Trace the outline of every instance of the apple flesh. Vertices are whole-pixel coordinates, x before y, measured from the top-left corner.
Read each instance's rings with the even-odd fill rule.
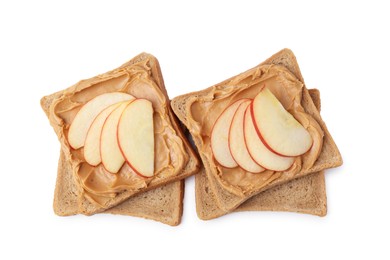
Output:
[[[113,104],[124,101],[136,99],[133,96],[125,93],[117,92],[113,92],[100,95],[94,98],[85,104],[79,111],[76,115],[71,124],[68,133],[68,141],[70,145],[73,149],[78,149],[84,146],[85,140],[89,129],[92,123],[98,114],[103,110]]]
[[[267,87],[263,87],[263,88],[254,99],[251,107],[251,111],[254,124],[256,130],[263,143],[273,152],[283,156],[298,156],[304,154],[311,148],[313,142],[309,133],[283,106]]]
[[[229,146],[231,154],[239,166],[246,171],[254,173],[259,173],[265,170],[264,168],[259,165],[253,160],[248,151],[246,146],[244,134],[244,117],[246,109],[250,104],[252,100],[248,99],[241,103],[238,107],[236,111],[232,120],[229,133]]]
[[[122,114],[126,107],[131,103],[136,101],[129,101],[121,103],[115,110],[114,109],[111,113],[107,118],[103,126],[101,134],[100,147],[101,158],[104,168],[108,171],[112,173],[117,173],[125,162],[125,160],[119,147],[118,142],[117,134],[118,124]]]
[[[145,99],[136,99],[127,106],[121,115],[118,126],[118,142],[122,153],[129,166],[138,174],[144,177],[152,177],[154,174],[154,137],[153,114],[153,110],[152,103]]]
[[[108,107],[99,113],[99,115],[95,118],[88,131],[85,142],[84,147],[84,157],[87,163],[93,166],[96,166],[101,163],[100,143],[102,130],[104,124],[107,118],[121,103],[117,103]]]
[[[213,127],[211,135],[211,147],[213,154],[214,158],[218,163],[224,167],[229,168],[233,168],[238,166],[237,162],[236,162],[231,154],[229,147],[229,129],[234,115],[239,105],[247,99],[240,99],[229,106],[225,109],[217,119]]]
[[[257,133],[254,125],[254,121],[250,110],[250,106],[248,106],[245,112],[244,121],[244,130],[245,142],[248,150],[253,160],[263,167],[270,170],[278,171],[282,171],[286,170],[291,167],[294,162],[294,157],[284,157],[276,154],[271,151],[265,146]]]

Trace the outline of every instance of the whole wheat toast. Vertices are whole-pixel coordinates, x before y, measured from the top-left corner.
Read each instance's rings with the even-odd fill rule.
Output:
[[[184,180],[180,180],[160,187],[129,198],[120,204],[101,213],[107,213],[131,216],[140,217],[157,221],[173,226],[180,224],[183,208],[184,184]],[[81,194],[79,188],[73,178],[71,166],[66,162],[64,153],[61,150],[58,166],[58,172],[54,197],[53,208],[55,213],[60,216],[68,216],[82,213],[79,208],[79,202]]]
[[[323,171],[308,175],[277,186],[254,196],[246,201],[233,211],[283,211],[296,212],[322,216],[326,215],[327,210],[325,180],[325,176]],[[229,213],[221,210],[218,206],[203,167],[200,172],[195,176],[196,206],[198,216],[200,219],[207,220],[213,219]],[[321,107],[320,92],[316,89],[310,89],[309,91],[314,103],[319,111]]]
[[[169,119],[172,127],[175,131],[182,141],[189,158],[188,162],[179,173],[178,175],[167,178],[161,178],[147,187],[137,191],[126,191],[121,192],[115,197],[109,200],[109,201],[104,208],[90,201],[84,196],[82,195],[83,191],[80,187],[79,183],[75,181],[75,189],[80,193],[77,193],[71,189],[76,194],[78,199],[77,203],[78,207],[78,211],[70,210],[66,210],[67,213],[72,212],[72,214],[80,213],[89,215],[104,211],[117,205],[125,201],[131,197],[147,191],[155,189],[161,186],[181,180],[197,172],[199,168],[199,160],[186,139],[183,134],[175,116],[169,106],[169,99],[164,84],[159,64],[156,58],[149,54],[142,53],[120,67],[114,70],[87,80],[81,81],[68,89],[75,89],[80,85],[84,85],[97,80],[102,80],[106,77],[110,77],[110,73],[114,73],[118,70],[123,68],[130,69],[134,66],[145,68],[153,81],[159,88],[166,100],[167,107],[166,108]],[[41,100],[41,105],[60,140],[62,151],[64,154],[63,161],[71,161],[70,149],[64,141],[63,142],[64,135],[63,133],[52,119],[51,115],[53,112],[52,104],[63,96],[66,90],[63,90],[48,96],[43,97]],[[175,185],[182,187],[183,184],[179,183]],[[117,213],[121,211],[116,210],[112,213]],[[61,190],[58,186],[56,190]],[[71,175],[74,175],[73,170]]]
[[[263,191],[292,180],[312,173],[321,171],[328,168],[340,166],[343,162],[339,151],[311,98],[308,91],[304,85],[303,79],[295,57],[291,50],[284,49],[254,68],[247,71],[204,90],[187,94],[174,98],[171,103],[172,108],[178,117],[189,130],[193,138],[195,144],[198,148],[202,146],[201,136],[191,129],[191,126],[187,120],[190,113],[188,103],[195,97],[205,96],[217,86],[220,90],[227,86],[235,78],[241,75],[253,75],[258,67],[264,65],[277,65],[285,67],[289,71],[303,84],[302,101],[302,105],[306,112],[316,120],[324,132],[323,145],[319,156],[313,166],[292,176],[282,175],[279,178],[271,180],[263,186],[249,191],[249,192],[240,195],[234,194],[223,187],[220,182],[212,172],[212,168],[216,164],[204,155],[200,154],[212,190],[219,207],[225,212],[229,212],[235,209],[246,200]]]

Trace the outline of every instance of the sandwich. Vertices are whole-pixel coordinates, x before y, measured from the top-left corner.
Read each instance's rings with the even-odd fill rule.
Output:
[[[233,212],[250,211],[283,211],[310,214],[320,216],[325,216],[327,212],[327,202],[324,170],[320,172],[311,174],[271,188],[254,196],[243,203]],[[199,218],[205,220],[213,219],[229,213],[221,210],[218,206],[203,167],[195,177],[196,210]],[[309,93],[319,111],[321,107],[320,92],[316,89],[310,89]]]
[[[329,168],[340,166],[343,162],[340,153],[317,109],[305,85],[294,54],[289,49],[284,49],[254,68],[203,90],[186,94],[173,99],[171,105],[176,115],[189,131],[199,152],[200,157],[203,163],[205,175],[217,206],[225,214],[236,209],[244,202],[260,193],[298,178],[319,172]]]
[[[62,215],[84,214],[89,215],[101,212],[140,216],[153,219],[162,220],[156,213],[167,213],[165,222],[172,225],[178,225],[181,216],[183,191],[183,179],[196,173],[199,168],[199,160],[184,135],[169,105],[169,100],[157,59],[150,54],[142,53],[118,68],[92,78],[81,81],[67,89],[42,98],[40,103],[61,143],[61,150],[55,194],[54,209],[57,214]]]

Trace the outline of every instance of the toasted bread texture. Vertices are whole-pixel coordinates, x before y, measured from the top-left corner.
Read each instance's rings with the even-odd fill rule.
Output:
[[[255,195],[281,184],[285,183],[294,179],[302,177],[312,173],[318,172],[328,168],[340,166],[343,162],[339,151],[317,109],[314,104],[306,87],[303,87],[302,98],[301,103],[306,112],[317,121],[324,133],[323,144],[318,158],[312,166],[305,170],[301,170],[296,175],[287,174],[283,174],[278,178],[269,180],[266,184],[261,187],[255,188],[250,190],[244,194],[237,195],[226,189],[217,178],[214,172],[215,162],[209,160],[210,156],[206,156],[201,153],[200,155],[204,165],[205,171],[219,208],[225,212],[229,212],[235,209],[244,202]],[[229,83],[242,74],[249,75],[255,72],[257,68],[263,65],[277,65],[282,66],[294,75],[298,80],[304,84],[303,78],[294,55],[290,49],[284,49],[254,68],[204,90],[187,94],[174,98],[171,103],[172,108],[178,117],[189,130],[194,140],[195,145],[199,148],[203,146],[202,137],[192,128],[188,119],[191,113],[188,103],[199,97],[207,96],[217,85],[219,89],[229,88]]]
[[[234,212],[245,211],[283,211],[303,213],[321,216],[326,215],[327,209],[327,202],[324,170],[320,172],[308,175],[277,186],[266,191],[260,193],[250,198],[238,207]],[[195,177],[196,203],[197,214],[200,219],[207,220],[213,219],[229,213],[224,211],[219,208],[207,177],[203,168]],[[317,89],[310,89],[309,92],[318,110],[321,108],[320,93]]]
[[[161,222],[168,225],[175,226],[180,223],[183,209],[184,180],[180,180],[140,194],[132,197],[126,200],[120,204],[101,213],[107,213],[145,218]],[[61,151],[58,166],[58,172],[54,197],[53,208],[55,213],[60,216],[68,216],[82,213],[79,208],[79,202],[82,194],[79,188],[73,178],[72,171],[69,163],[65,159],[65,154]]]
[[[178,175],[160,179],[144,188],[138,191],[123,191],[113,198],[103,208],[87,199],[83,194],[80,184],[74,180],[74,174],[71,165],[67,165],[71,159],[69,155],[69,149],[64,149],[63,141],[61,143],[62,153],[59,164],[57,181],[54,204],[55,212],[60,215],[69,215],[81,213],[81,214],[90,215],[101,212],[121,204],[118,208],[110,210],[110,213],[140,216],[160,220],[161,222],[161,217],[153,215],[153,207],[149,207],[151,214],[136,210],[137,201],[145,197],[146,191],[152,191],[146,197],[145,202],[139,201],[138,206],[146,208],[146,202],[154,201],[163,205],[176,205],[175,207],[157,210],[161,213],[172,213],[177,210],[176,215],[181,215],[181,207],[177,207],[180,203],[183,193],[183,183],[179,181],[197,172],[199,168],[199,161],[197,156],[184,136],[176,118],[168,105],[167,110],[172,127],[183,142],[184,147],[188,155],[189,159],[187,163],[179,173]],[[149,54],[142,53],[120,67],[121,68],[136,66],[142,64],[148,68],[151,77],[163,94],[169,105],[169,99],[164,84],[159,64],[156,58]],[[65,90],[41,98],[41,105],[49,120],[60,140],[64,138],[56,127],[50,116],[53,111],[52,105],[54,101],[60,98],[64,95]],[[167,219],[172,218],[168,224],[174,225],[179,223],[178,217],[170,216],[166,216]],[[111,72],[109,72],[91,79],[82,81],[76,85],[95,80],[96,78],[100,79]],[[177,181],[167,189],[166,185]],[[131,203],[127,201],[130,197],[134,197]],[[166,197],[168,201],[164,201],[159,199]],[[160,192],[154,190],[160,187]],[[131,204],[131,208],[125,205]],[[156,210],[160,207],[156,204]]]

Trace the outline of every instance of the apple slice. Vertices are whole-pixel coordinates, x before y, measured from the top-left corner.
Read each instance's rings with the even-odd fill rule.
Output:
[[[89,129],[87,134],[84,146],[84,157],[87,163],[93,166],[96,166],[101,163],[100,143],[102,130],[104,124],[107,118],[121,103],[117,103],[112,105],[101,111],[98,115],[94,120]]]
[[[68,141],[70,145],[73,149],[78,149],[84,146],[85,140],[89,129],[93,121],[98,114],[103,110],[109,106],[122,101],[130,100],[135,99],[133,96],[125,93],[117,92],[113,92],[100,95],[87,102],[79,111],[76,115],[71,124],[69,129],[68,136]]]
[[[235,102],[226,108],[220,115],[214,124],[211,135],[211,148],[215,159],[218,163],[224,167],[229,168],[233,168],[238,166],[237,162],[235,161],[230,152],[229,145],[229,129],[234,115],[239,105],[248,99],[240,99]]]
[[[100,147],[101,158],[104,168],[108,171],[112,173],[117,173],[125,162],[124,158],[118,144],[117,134],[118,124],[122,114],[125,109],[130,103],[135,101],[122,102],[115,110],[114,109],[111,113],[107,118],[103,126],[101,134]]]
[[[313,142],[311,136],[307,130],[289,113],[272,93],[271,91],[264,87],[255,98],[251,106],[252,117],[254,120],[254,124],[257,132],[264,144],[272,151],[280,155],[287,156],[298,156],[307,152],[311,147]]]
[[[251,105],[249,105],[245,111],[244,122],[244,131],[245,141],[248,151],[255,162],[265,168],[271,170],[278,171],[282,171],[286,170],[291,167],[294,162],[294,157],[284,157],[276,154],[269,150],[263,143],[256,131],[252,117],[250,109]]]
[[[254,173],[259,173],[265,170],[265,169],[256,163],[251,157],[248,151],[245,143],[244,132],[244,117],[246,109],[250,105],[251,101],[249,98],[239,105],[233,117],[229,132],[229,146],[231,154],[239,166],[246,171]]]
[[[144,177],[152,177],[154,174],[154,136],[153,113],[152,103],[145,99],[137,99],[130,103],[123,112],[119,121],[118,128],[118,142],[123,155],[130,167],[138,174]]]

